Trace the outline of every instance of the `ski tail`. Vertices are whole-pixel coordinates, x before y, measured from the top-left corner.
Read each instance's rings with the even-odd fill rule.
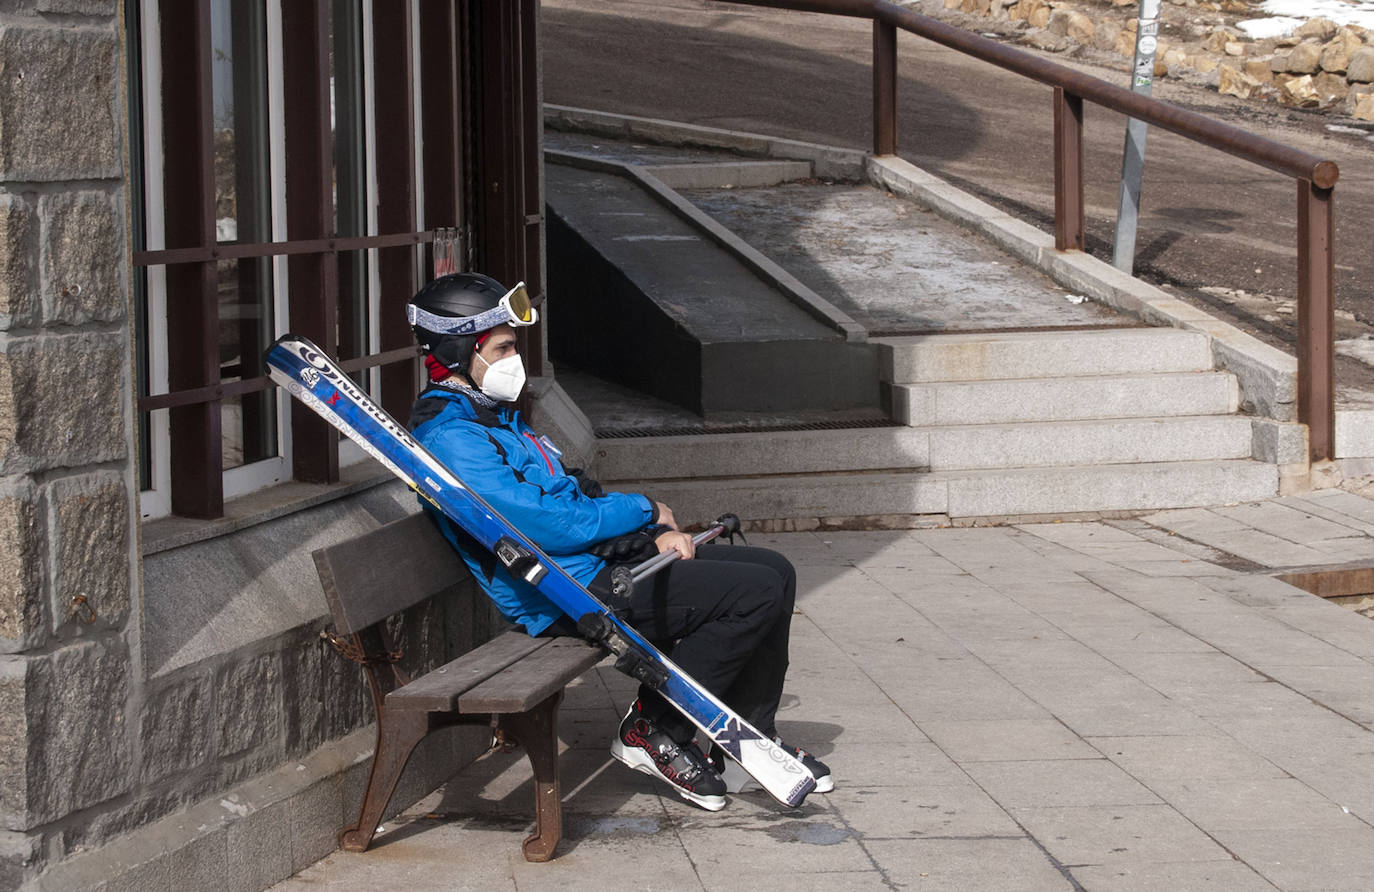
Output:
[[[617,668],[660,690],[692,722],[740,763],[771,795],[790,806],[798,806],[815,787],[815,780],[800,761],[757,731],[672,662],[537,547],[414,439],[408,430],[374,402],[337,364],[307,339],[287,333],[267,352],[266,362],[273,380],[351,439],[439,511],[493,553],[513,575],[538,587],[554,604],[579,623],[579,628],[617,655]]]

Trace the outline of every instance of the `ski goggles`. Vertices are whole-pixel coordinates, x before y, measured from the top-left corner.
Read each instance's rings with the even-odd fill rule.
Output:
[[[497,306],[474,316],[460,317],[439,316],[408,303],[406,308],[408,321],[412,325],[437,334],[470,335],[491,329],[505,323],[517,327],[533,325],[539,320],[538,311],[532,305],[524,282],[518,283],[499,300]]]

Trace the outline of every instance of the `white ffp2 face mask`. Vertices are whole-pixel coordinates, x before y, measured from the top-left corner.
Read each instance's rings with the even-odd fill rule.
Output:
[[[487,367],[479,389],[488,396],[499,401],[514,401],[520,394],[526,380],[526,375],[520,355],[516,353],[491,364],[478,354],[474,354],[475,358],[481,360]]]

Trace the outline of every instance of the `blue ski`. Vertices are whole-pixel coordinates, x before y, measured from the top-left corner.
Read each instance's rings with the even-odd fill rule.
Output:
[[[581,632],[617,656],[616,668],[657,689],[714,742],[733,757],[767,792],[786,805],[796,807],[817,784],[799,760],[762,734],[676,666],[599,599],[570,576],[423,447],[402,426],[364,393],[334,362],[307,339],[288,334],[281,337],[265,356],[272,379],[351,439],[400,478],[420,496],[491,551],[513,575],[531,583],[577,623]]]

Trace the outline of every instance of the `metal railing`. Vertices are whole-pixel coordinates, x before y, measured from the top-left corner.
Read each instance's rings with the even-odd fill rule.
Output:
[[[1083,122],[1083,104],[1085,100],[1293,178],[1297,184],[1298,344],[1298,420],[1309,427],[1309,458],[1317,460],[1334,458],[1334,259],[1333,188],[1340,174],[1335,163],[1115,85],[882,0],[721,0],[730,3],[863,18],[873,21],[873,150],[876,155],[897,154],[897,30],[905,31],[1053,87],[1055,212],[1055,240],[1058,251],[1083,250],[1085,244]]]

